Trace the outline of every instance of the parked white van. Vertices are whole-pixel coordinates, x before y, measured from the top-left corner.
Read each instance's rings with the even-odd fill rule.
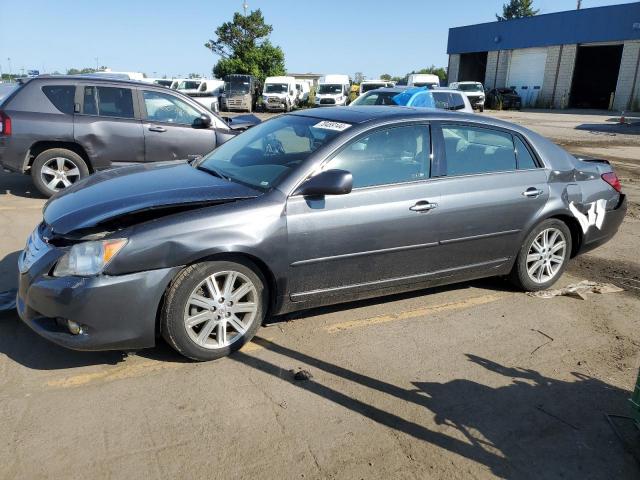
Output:
[[[434,74],[410,74],[408,77],[408,86],[421,87],[425,86],[429,88],[436,87],[440,86],[440,80],[438,76]]]
[[[315,106],[343,106],[347,105],[349,99],[350,81],[348,75],[338,74],[324,75],[319,80],[315,101]]]
[[[296,88],[296,81],[294,77],[286,76],[277,76],[273,77],[267,77],[264,82],[263,93],[263,104],[266,110],[280,110],[288,112],[292,110],[294,106],[298,103],[298,92]]]
[[[310,93],[310,85],[309,81],[296,79],[296,88],[298,96],[297,98],[298,104],[304,103],[308,100]]]
[[[199,79],[200,84],[196,91],[186,91],[182,92],[192,97],[199,103],[208,109],[214,112],[219,112],[219,98],[223,91],[224,87],[224,81],[216,79]]]
[[[359,90],[359,95],[361,95],[368,91],[380,88],[394,87],[394,82],[379,79],[377,80],[365,80],[360,83]]]

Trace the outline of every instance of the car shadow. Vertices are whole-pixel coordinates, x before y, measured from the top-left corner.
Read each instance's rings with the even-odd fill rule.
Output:
[[[5,354],[12,360],[28,368],[39,370],[51,370],[102,364],[117,364],[127,356],[127,352],[118,351],[96,352],[80,352],[60,347],[42,338],[28,328],[19,318],[15,310],[0,311],[0,354]],[[425,294],[458,290],[475,287],[500,291],[514,291],[513,287],[507,282],[499,278],[490,278],[474,281],[397,294],[301,311],[269,319],[265,324],[271,324],[357,308],[424,296]],[[163,339],[159,338],[155,347],[136,351],[137,356],[164,362],[183,363],[193,362],[179,354],[166,344]],[[5,257],[0,266],[6,261],[11,262]],[[16,258],[19,252],[10,255]],[[16,270],[15,278],[17,278],[17,265]]]
[[[26,175],[17,173],[10,173],[0,169],[0,195],[13,195],[19,197],[41,199],[45,198],[37,189],[33,183],[30,175]]]
[[[634,135],[640,134],[640,122],[627,123],[623,124],[617,123],[618,119],[609,119],[604,123],[582,124],[575,127],[576,130],[587,131],[595,135],[614,136],[619,134]],[[616,120],[615,124],[612,120]]]
[[[490,382],[507,385],[495,387],[462,378],[447,382],[415,381],[413,390],[404,388],[280,345],[258,336],[253,340],[264,348],[285,358],[283,362],[272,362],[240,351],[229,358],[282,381],[290,382],[301,389],[386,427],[488,467],[494,475],[504,478],[610,478],[637,478],[640,469],[616,438],[603,414],[612,411],[627,413],[629,392],[615,387],[595,378],[572,372],[570,380],[559,380],[545,376],[533,370],[506,366],[472,354],[465,355],[470,362],[503,378],[501,383],[492,378]],[[296,381],[293,372],[286,370],[291,360],[309,365],[311,372],[319,370],[395,398],[403,403],[387,402],[391,407],[384,409],[345,394],[317,380]],[[424,408],[423,416],[411,419],[405,418],[405,401]],[[437,428],[425,426],[421,420],[434,418]],[[636,431],[636,441],[640,440],[640,434]]]

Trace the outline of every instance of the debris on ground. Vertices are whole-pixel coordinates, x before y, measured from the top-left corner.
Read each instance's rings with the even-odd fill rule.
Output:
[[[611,283],[592,282],[592,281],[585,280],[577,283],[572,284],[560,289],[554,289],[535,292],[526,292],[529,296],[547,299],[559,296],[568,296],[581,299],[586,299],[586,294],[592,293],[604,294],[621,292],[625,290]]]
[[[16,300],[17,290],[13,289],[15,290],[11,290],[0,292],[0,311],[8,311],[16,309]]]
[[[291,369],[291,373],[293,373],[293,377],[295,381],[305,381],[309,380],[313,377],[311,373],[307,370],[303,369],[300,369],[296,371]]]

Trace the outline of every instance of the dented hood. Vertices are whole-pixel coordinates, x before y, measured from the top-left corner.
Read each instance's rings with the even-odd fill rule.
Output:
[[[73,231],[93,227],[105,221],[132,213],[153,209],[184,205],[199,204],[206,205],[259,196],[261,192],[240,184],[231,182],[195,168],[185,162],[172,162],[125,167],[98,173],[59,193],[46,204],[44,210],[44,221],[52,230],[54,234],[65,235]]]

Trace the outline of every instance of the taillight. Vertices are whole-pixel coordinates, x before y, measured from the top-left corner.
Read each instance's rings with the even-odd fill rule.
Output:
[[[622,188],[620,181],[617,176],[614,172],[610,172],[601,175],[601,178],[613,188],[618,192],[621,192]]]
[[[4,112],[0,111],[0,135],[11,135],[12,128],[11,119]]]

